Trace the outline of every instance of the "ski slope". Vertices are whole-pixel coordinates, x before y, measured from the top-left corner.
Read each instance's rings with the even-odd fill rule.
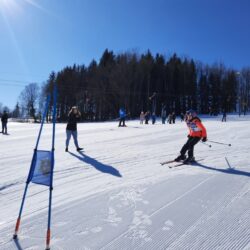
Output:
[[[160,162],[173,159],[179,153],[181,146],[186,142],[187,130],[186,125],[178,120],[175,125],[162,125],[159,121],[154,125],[139,125],[139,121],[129,121],[126,128],[118,128],[116,122],[78,124],[79,145],[85,147],[82,153],[76,152],[72,141],[68,153],[64,153],[65,145],[65,124],[56,124],[55,165],[53,200],[51,249],[81,250],[86,249],[144,249],[195,249],[199,250],[232,249],[250,249],[250,165],[249,161],[250,143],[250,116],[242,117],[228,116],[228,123],[220,123],[221,117],[210,118],[204,117],[203,122],[207,129],[209,139],[232,144],[232,147],[214,144],[210,148],[200,142],[195,149],[195,155],[197,159],[205,158],[197,166],[182,166],[172,169],[167,166],[161,166]],[[0,134],[0,250],[25,249],[30,250],[45,249],[49,191],[48,187],[30,183],[24,208],[18,241],[14,242],[12,237],[39,128],[39,124],[9,123],[9,136]],[[52,126],[45,124],[39,149],[50,150]]]

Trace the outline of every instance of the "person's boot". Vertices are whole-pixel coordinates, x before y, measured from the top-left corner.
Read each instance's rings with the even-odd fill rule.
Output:
[[[65,152],[68,152],[68,147],[66,147],[65,150]]]
[[[79,147],[78,146],[77,151],[80,151],[84,149]]]
[[[179,155],[178,157],[173,160],[177,162],[183,161],[187,158],[186,157],[185,155]]]
[[[190,156],[182,162],[185,164],[187,164],[195,162],[195,158],[192,156]]]

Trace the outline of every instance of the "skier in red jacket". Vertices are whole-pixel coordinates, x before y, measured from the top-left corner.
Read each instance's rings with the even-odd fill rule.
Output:
[[[185,120],[189,130],[188,140],[187,141],[183,146],[180,152],[180,155],[174,160],[178,162],[181,161],[185,163],[195,162],[194,153],[194,146],[202,139],[203,142],[207,141],[207,136],[206,129],[199,118],[198,118],[196,113],[194,110],[190,110],[188,111],[187,111]],[[188,150],[188,157],[187,159],[185,155]]]

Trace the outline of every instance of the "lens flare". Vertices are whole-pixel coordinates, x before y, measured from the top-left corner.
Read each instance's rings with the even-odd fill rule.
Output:
[[[34,0],[0,0],[0,10],[5,11],[10,11],[14,12],[17,8],[25,7],[21,5],[23,5],[27,4],[42,11],[46,12],[48,11],[44,8]]]
[[[13,9],[12,10],[16,8],[17,6],[18,8],[17,2],[14,0],[0,0],[0,10],[9,10]]]

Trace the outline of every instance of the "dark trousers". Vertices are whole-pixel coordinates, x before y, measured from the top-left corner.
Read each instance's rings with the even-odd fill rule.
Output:
[[[185,155],[188,150],[188,157],[193,157],[194,147],[200,140],[202,138],[198,137],[189,137],[187,141],[183,146],[180,152],[182,154],[180,155]]]
[[[7,123],[6,122],[2,122],[2,133],[8,134],[7,133]]]
[[[122,117],[121,119],[120,117],[119,126],[125,126],[125,117]]]

